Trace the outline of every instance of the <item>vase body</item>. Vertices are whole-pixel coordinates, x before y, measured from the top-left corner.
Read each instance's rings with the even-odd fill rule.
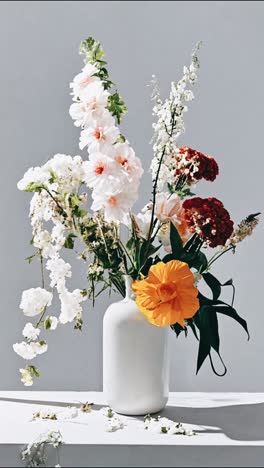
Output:
[[[127,297],[119,302],[110,305],[105,314],[103,324],[103,389],[109,406],[117,413],[129,415],[143,415],[157,412],[164,408],[168,400],[169,382],[168,328],[152,326],[138,309],[133,297],[129,277],[126,277]]]

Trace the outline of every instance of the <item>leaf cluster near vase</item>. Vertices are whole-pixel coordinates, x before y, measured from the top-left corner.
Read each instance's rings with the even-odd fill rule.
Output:
[[[168,393],[168,357],[167,338],[170,328],[177,335],[191,331],[198,343],[197,373],[206,359],[211,363],[212,369],[218,375],[225,375],[226,368],[221,358],[218,321],[223,314],[234,320],[248,333],[247,323],[234,309],[234,283],[228,276],[222,283],[212,273],[214,263],[229,251],[235,253],[238,244],[251,235],[259,220],[259,213],[251,214],[235,226],[224,204],[214,197],[202,198],[194,193],[202,180],[213,182],[220,171],[216,160],[200,151],[178,143],[184,133],[184,115],[194,97],[192,89],[196,82],[199,65],[198,55],[201,44],[197,44],[192,53],[190,66],[183,68],[183,77],[177,82],[172,81],[169,96],[162,100],[156,78],[152,76],[153,122],[153,160],[149,162],[152,186],[149,200],[140,213],[131,211],[138,197],[143,170],[141,161],[118,126],[127,109],[108,72],[101,43],[90,37],[81,43],[80,53],[84,55],[85,65],[70,84],[72,103],[69,111],[75,126],[80,128],[79,148],[85,152],[83,157],[57,154],[40,167],[31,167],[17,185],[19,189],[33,194],[30,204],[30,218],[33,236],[31,243],[35,250],[27,260],[40,262],[42,283],[22,292],[20,307],[25,315],[31,319],[23,329],[24,341],[14,344],[14,351],[29,362],[47,350],[49,344],[40,336],[42,328],[52,332],[58,327],[71,322],[75,330],[82,330],[85,302],[90,301],[94,306],[97,296],[107,289],[118,291],[124,299],[108,308],[104,321],[104,381],[109,403],[116,411],[131,414],[151,413],[159,410],[166,404]],[[71,265],[62,258],[64,249],[70,249],[87,267],[87,272],[79,289],[69,290],[69,279],[72,275]],[[30,363],[20,370],[23,383],[29,387],[40,374],[38,368]],[[60,313],[53,316],[52,303],[55,295],[60,299]],[[222,288],[230,288],[230,303],[223,301],[221,296]],[[205,296],[200,290],[204,281],[211,291],[210,297]],[[215,367],[215,357],[219,360],[223,368]]]

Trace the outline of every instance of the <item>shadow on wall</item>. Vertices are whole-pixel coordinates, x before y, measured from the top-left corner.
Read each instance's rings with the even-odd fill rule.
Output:
[[[198,408],[182,407],[168,406],[162,411],[162,416],[188,424],[194,424],[200,426],[212,426],[212,429],[205,428],[201,433],[215,433],[222,432],[228,437],[233,440],[250,441],[257,441],[264,440],[264,403],[254,404],[237,405],[223,406],[211,408]],[[213,429],[214,427],[220,429]]]

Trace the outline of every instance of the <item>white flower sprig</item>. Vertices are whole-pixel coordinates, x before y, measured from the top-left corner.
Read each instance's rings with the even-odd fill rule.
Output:
[[[156,78],[154,75],[151,82],[153,89],[152,98],[155,102],[153,109],[153,115],[157,121],[153,123],[154,134],[152,139],[153,145],[154,156],[151,165],[152,178],[154,182],[157,177],[157,190],[161,191],[165,183],[171,183],[174,177],[172,163],[172,157],[177,151],[177,141],[180,136],[185,130],[184,119],[184,114],[188,109],[187,103],[195,98],[191,89],[187,89],[187,85],[193,85],[197,79],[197,71],[199,67],[199,62],[197,53],[201,45],[200,41],[194,49],[192,53],[190,66],[183,69],[183,77],[177,82],[172,82],[169,97],[162,103]]]
[[[62,445],[63,441],[60,431],[49,431],[49,432],[42,434],[35,440],[31,443],[24,449],[22,450],[21,455],[22,460],[26,462],[28,467],[38,467],[42,465],[46,466],[47,458],[46,449],[47,445],[53,446],[56,450],[58,463],[54,466],[60,467],[59,458],[59,447]]]

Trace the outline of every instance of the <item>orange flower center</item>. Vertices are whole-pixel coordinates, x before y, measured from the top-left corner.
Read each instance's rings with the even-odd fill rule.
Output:
[[[97,140],[105,140],[105,136],[103,132],[103,128],[101,127],[97,127],[94,132],[94,135]]]
[[[110,198],[109,196],[108,203],[111,207],[116,207],[118,203],[118,202],[117,198],[115,196],[111,196]]]
[[[157,291],[159,298],[161,302],[166,302],[171,300],[177,296],[177,292],[175,284],[172,282],[165,282],[167,283],[162,283],[159,285],[158,286]]]
[[[95,167],[95,171],[94,171],[96,175],[100,175],[104,172],[104,168],[105,169],[103,164],[101,163],[100,163]]]
[[[128,163],[128,159],[127,158],[122,156],[123,155],[117,155],[116,158],[116,162],[122,166],[124,166]]]

